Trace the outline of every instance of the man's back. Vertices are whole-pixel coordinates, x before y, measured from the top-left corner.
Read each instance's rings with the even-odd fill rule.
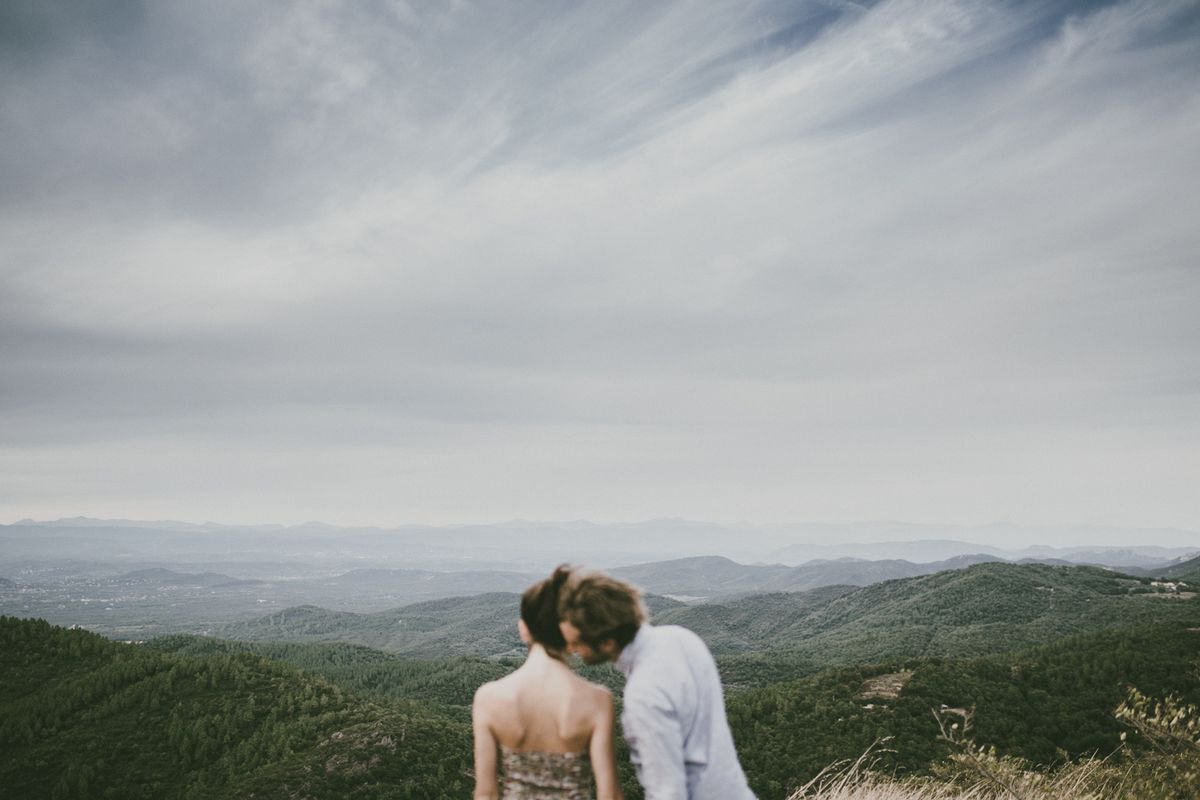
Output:
[[[753,798],[741,769],[728,725],[718,671],[708,648],[695,633],[677,626],[654,626],[644,624],[633,641],[621,653],[617,666],[628,676],[623,699],[622,727],[648,800],[745,800]]]

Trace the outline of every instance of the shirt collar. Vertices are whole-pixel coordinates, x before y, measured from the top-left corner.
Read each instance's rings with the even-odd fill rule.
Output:
[[[616,661],[616,667],[628,678],[634,667],[640,652],[650,635],[649,630],[653,627],[648,623],[643,623],[639,628],[632,641],[622,649]]]

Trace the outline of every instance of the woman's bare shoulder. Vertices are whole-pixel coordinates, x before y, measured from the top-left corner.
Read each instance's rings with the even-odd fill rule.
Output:
[[[612,691],[606,686],[579,678],[581,686],[581,693],[588,703],[594,707],[612,706]]]
[[[586,715],[590,718],[593,731],[598,727],[611,728],[614,715],[614,707],[613,694],[609,688],[600,684],[588,682],[587,687],[587,702],[583,704],[586,709]]]
[[[496,692],[495,681],[491,681],[483,684],[478,687],[474,694],[474,705],[477,707],[481,705],[486,705],[494,696]]]
[[[510,697],[513,693],[513,687],[512,674],[487,682],[477,688],[474,695],[475,704],[487,704],[502,701]]]

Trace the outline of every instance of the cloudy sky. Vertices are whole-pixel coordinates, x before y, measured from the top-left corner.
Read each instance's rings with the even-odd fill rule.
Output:
[[[0,12],[0,521],[80,514],[234,522],[441,523],[528,519],[634,520],[665,516],[722,521],[853,521],[1200,526],[1200,3],[1159,0],[1107,3],[800,0],[617,2],[179,2],[7,0]]]

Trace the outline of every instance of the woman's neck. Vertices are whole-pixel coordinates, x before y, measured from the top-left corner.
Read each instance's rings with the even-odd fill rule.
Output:
[[[532,666],[548,666],[554,663],[565,665],[565,661],[551,652],[542,645],[536,642],[529,644],[529,650],[525,664]]]

